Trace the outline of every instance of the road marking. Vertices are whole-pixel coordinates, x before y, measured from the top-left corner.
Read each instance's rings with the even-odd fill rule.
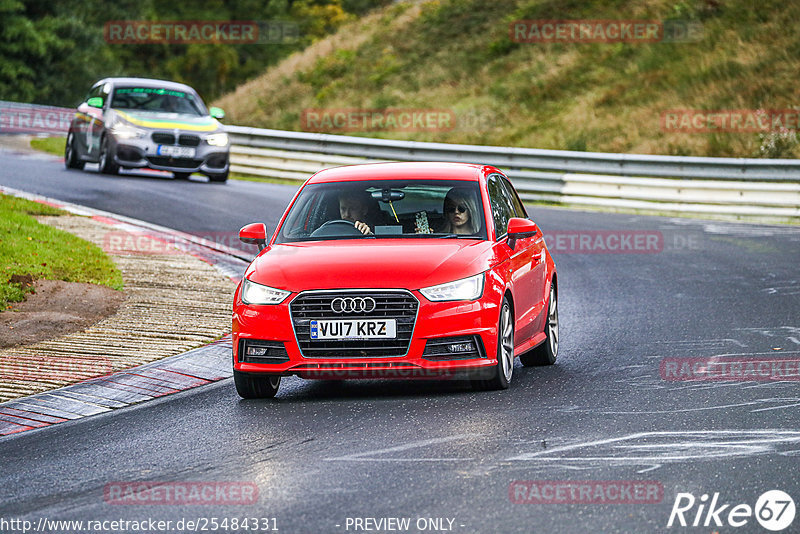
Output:
[[[740,407],[760,405],[771,403],[792,403],[790,404],[782,404],[775,406],[750,410],[751,413],[794,407],[800,405],[800,398],[769,398],[767,399],[760,399],[752,401],[739,403],[713,406],[708,406],[693,408],[665,410],[647,411],[599,411],[595,409],[588,409],[578,410],[572,409],[559,411],[568,411],[572,412],[577,411],[607,415],[629,415],[648,414],[652,415],[678,413],[694,412],[725,409]]]
[[[462,434],[445,437],[412,442],[402,445],[365,452],[351,454],[339,457],[326,458],[325,461],[395,461],[412,462],[451,461],[459,461],[470,460],[470,458],[401,458],[397,459],[393,458],[369,458],[367,457],[398,452],[464,439],[477,437],[473,434]]]
[[[509,458],[508,461],[535,461],[597,463],[602,462],[657,465],[662,463],[692,460],[747,456],[786,452],[777,450],[780,445],[800,445],[800,432],[779,430],[723,430],[711,431],[642,432],[616,438],[610,438],[552,448],[547,450],[525,453]],[[594,455],[592,449],[600,451]]]

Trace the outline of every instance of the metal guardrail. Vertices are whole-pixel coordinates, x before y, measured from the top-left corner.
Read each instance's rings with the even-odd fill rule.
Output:
[[[776,159],[683,157],[585,152],[418,142],[227,126],[232,139],[231,168],[236,172],[302,181],[318,170],[334,166],[379,161],[452,161],[495,165],[507,173],[524,199],[532,201],[542,200],[593,206],[703,214],[716,214],[746,218],[771,218],[797,222],[800,218],[800,160]],[[74,110],[0,101],[0,115],[3,133],[59,133],[65,129]]]
[[[448,161],[490,164],[505,170],[525,200],[549,200],[580,205],[703,214],[717,214],[749,218],[800,219],[800,160],[661,156],[582,152],[417,142],[229,126],[228,131],[232,139],[232,171],[244,173],[301,180],[322,169],[334,166],[379,161]]]

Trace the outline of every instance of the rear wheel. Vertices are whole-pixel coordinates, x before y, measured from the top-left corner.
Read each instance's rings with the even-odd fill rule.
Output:
[[[173,172],[174,178],[180,180],[187,180],[191,176],[191,172]]]
[[[276,394],[279,388],[281,380],[281,375],[264,375],[244,373],[239,371],[233,370],[234,381],[238,395],[245,399],[273,398]]]
[[[101,142],[99,165],[100,172],[104,174],[115,175],[119,173],[119,166],[114,161],[114,155],[109,146],[108,137],[104,135]]]
[[[548,313],[545,328],[546,337],[545,341],[530,351],[520,356],[520,360],[524,366],[543,366],[555,364],[558,352],[559,334],[558,317],[557,298],[555,287],[551,285],[549,301],[548,302]]]
[[[85,165],[85,161],[81,160],[76,152],[74,144],[74,136],[72,132],[70,132],[67,137],[65,145],[65,153],[64,160],[66,169],[83,169]]]
[[[504,297],[501,308],[498,329],[497,363],[493,369],[493,376],[485,380],[473,380],[472,384],[475,389],[482,390],[500,390],[508,388],[513,375],[514,357],[514,324],[511,306],[507,298]]]

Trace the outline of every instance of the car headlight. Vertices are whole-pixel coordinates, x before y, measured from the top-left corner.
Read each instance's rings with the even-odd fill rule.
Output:
[[[141,138],[145,136],[147,132],[144,130],[123,122],[119,122],[112,127],[110,131],[116,138],[123,139],[132,139]]]
[[[482,273],[471,277],[421,289],[419,290],[429,301],[446,301],[469,300],[476,300],[483,294],[484,284],[484,274]]]
[[[246,304],[269,305],[274,305],[279,304],[285,300],[290,294],[290,292],[255,283],[245,279],[242,286],[241,297],[242,301]]]
[[[206,136],[206,141],[209,145],[216,146],[227,146],[229,141],[228,135],[225,133],[218,133],[214,134]]]

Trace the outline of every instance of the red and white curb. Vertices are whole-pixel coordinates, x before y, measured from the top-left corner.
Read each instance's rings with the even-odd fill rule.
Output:
[[[231,354],[232,350],[230,334],[218,341],[188,352],[108,375],[100,376],[54,390],[0,403],[0,436],[6,436],[110,411],[212,383],[232,376]],[[251,258],[245,252],[161,226],[103,211],[73,204],[0,185],[0,192],[53,206],[73,214],[87,216],[123,231],[127,231],[165,242],[212,265],[225,275],[236,281],[240,279]]]
[[[229,335],[221,340],[188,352],[130,369],[91,379],[51,391],[0,403],[0,437],[68,421],[99,414],[212,383],[232,376],[231,355],[231,339]]]

